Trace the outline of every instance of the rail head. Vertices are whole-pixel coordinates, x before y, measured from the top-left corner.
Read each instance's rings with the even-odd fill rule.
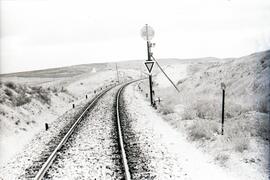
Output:
[[[120,95],[122,91],[127,84],[123,86],[119,89],[119,90],[117,94],[116,105],[116,110],[117,122],[117,126],[119,139],[119,143],[121,150],[122,161],[124,168],[125,178],[126,180],[130,180],[131,178],[131,177],[128,164],[126,155],[124,147],[124,143],[123,136],[121,128],[120,115],[119,105],[120,99]]]
[[[144,79],[139,79],[137,80],[131,81],[125,84],[118,90],[116,98],[116,108],[117,124],[119,139],[119,143],[121,150],[122,162],[124,167],[125,179],[126,180],[131,180],[131,176],[129,168],[126,154],[124,146],[124,142],[123,135],[121,128],[120,111],[120,105],[119,107],[120,101],[120,97],[122,92],[124,88],[130,84]]]

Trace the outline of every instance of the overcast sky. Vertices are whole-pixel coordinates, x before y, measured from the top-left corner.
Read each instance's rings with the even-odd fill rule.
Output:
[[[270,0],[162,0],[135,0],[131,1],[127,0],[46,0],[0,0],[1,26],[0,73],[22,71],[78,64],[126,60],[146,59],[146,43],[140,36],[140,30],[147,23],[155,29],[155,36],[152,41],[156,43],[153,53],[156,58],[190,58],[214,56],[219,57],[237,57],[259,51],[270,49]]]

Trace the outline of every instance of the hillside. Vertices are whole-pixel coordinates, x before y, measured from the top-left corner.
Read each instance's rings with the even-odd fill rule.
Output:
[[[241,176],[248,176],[254,179],[264,179],[261,177],[267,177],[269,170],[269,151],[270,131],[269,114],[270,84],[269,80],[270,74],[270,51],[264,51],[239,58],[221,59],[215,59],[215,61],[202,61],[178,62],[168,65],[163,65],[165,71],[173,80],[177,85],[181,93],[179,93],[168,83],[163,74],[159,73],[154,79],[155,98],[161,97],[161,103],[156,105],[158,110],[170,124],[184,134],[188,140],[210,155],[216,163]],[[224,135],[220,135],[221,129],[221,107],[222,97],[221,82],[226,83],[225,114]],[[144,88],[144,93],[148,93],[148,81]],[[245,175],[238,172],[247,172]]]
[[[1,153],[0,158],[0,163],[6,161],[10,158],[34,137],[35,134],[45,129],[45,123],[51,124],[61,115],[72,108],[72,104],[78,105],[87,103],[86,95],[91,98],[101,90],[99,89],[109,85],[115,84],[117,79],[117,74],[115,68],[115,64],[104,64],[98,64],[80,65],[34,71],[5,74],[0,75],[0,149]],[[139,72],[133,69],[129,69],[128,63],[118,64],[119,76],[120,82],[126,81],[127,79],[136,78],[139,76]]]
[[[269,81],[270,73],[270,51],[266,51],[239,58],[220,59],[216,58],[180,59],[162,59],[158,60],[160,64],[180,89],[180,94],[175,90],[155,65],[153,72],[155,98],[161,97],[161,103],[157,105],[157,111],[190,142],[211,156],[213,161],[227,170],[234,172],[237,176],[250,177],[250,179],[263,179],[269,170],[269,111],[270,85]],[[34,71],[0,75],[0,149],[1,153],[0,163],[7,161],[26,144],[39,132],[44,130],[44,123],[52,123],[64,113],[72,109],[72,103],[77,107],[87,103],[86,95],[88,95],[88,100],[95,95],[95,89],[98,93],[104,86],[115,84],[117,80],[116,63],[105,63],[101,64],[89,64]],[[145,76],[146,70],[142,61],[134,60],[135,61],[117,62],[120,82]],[[220,135],[221,99],[221,82],[226,83],[225,118],[224,136]],[[149,92],[147,80],[140,86],[144,88],[143,95]],[[249,174],[242,175],[243,170]]]

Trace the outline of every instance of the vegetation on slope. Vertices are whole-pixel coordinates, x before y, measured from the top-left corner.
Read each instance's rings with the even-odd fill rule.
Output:
[[[217,160],[224,164],[231,158],[231,152],[249,154],[253,152],[257,152],[257,158],[248,155],[243,157],[243,159],[253,159],[257,162],[263,161],[263,154],[267,156],[270,132],[269,123],[270,81],[269,83],[270,71],[270,51],[258,53],[240,58],[223,60],[208,63],[198,62],[191,64],[188,69],[189,76],[178,81],[177,85],[180,90],[179,95],[172,87],[164,88],[155,87],[156,94],[162,98],[162,102],[158,109],[172,125],[186,132],[188,139],[197,143],[206,148],[207,151],[212,152]],[[225,82],[226,86],[225,111],[225,123],[224,136],[221,136],[221,113],[222,91],[220,86],[221,82]],[[264,163],[268,163],[266,158]]]

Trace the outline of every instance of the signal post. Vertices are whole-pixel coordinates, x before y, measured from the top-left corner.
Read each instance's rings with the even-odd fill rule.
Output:
[[[143,39],[147,41],[147,60],[145,61],[145,65],[149,73],[149,80],[150,98],[150,103],[153,107],[153,93],[152,84],[153,86],[152,77],[152,71],[154,63],[151,58],[152,57],[151,46],[152,48],[152,43],[150,41],[154,36],[154,31],[152,27],[148,26],[148,24],[146,24],[141,30],[141,35]]]

